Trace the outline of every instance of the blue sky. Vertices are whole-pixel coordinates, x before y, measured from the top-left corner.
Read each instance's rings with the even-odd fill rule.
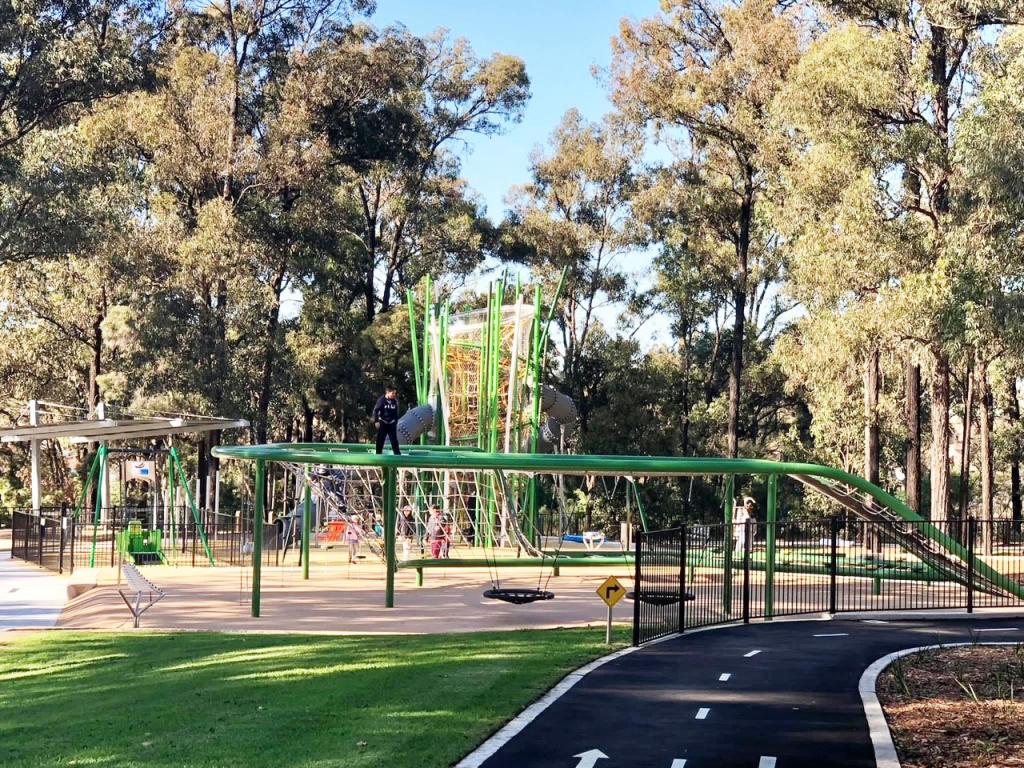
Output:
[[[416,34],[425,34],[440,27],[448,28],[453,36],[466,38],[480,57],[499,52],[520,56],[525,61],[533,93],[521,123],[511,126],[506,134],[472,141],[471,151],[463,157],[463,175],[485,199],[490,217],[499,221],[505,210],[503,201],[510,186],[528,181],[529,156],[534,147],[544,142],[568,109],[575,106],[587,119],[596,120],[611,109],[606,92],[591,74],[591,66],[607,67],[611,57],[610,39],[617,33],[622,16],[646,17],[658,12],[658,0],[377,0],[377,11],[372,20],[378,27],[400,22]]]
[[[574,107],[590,120],[597,120],[612,109],[605,87],[592,75],[592,67],[606,68],[611,62],[611,38],[617,34],[622,17],[642,18],[658,14],[659,0],[377,0],[377,11],[371,20],[378,28],[401,22],[414,34],[423,35],[443,26],[455,37],[467,38],[477,55],[483,58],[497,51],[522,57],[531,81],[531,97],[521,122],[510,126],[503,134],[491,137],[475,137],[462,157],[462,175],[485,200],[489,217],[498,222],[506,210],[504,200],[511,186],[529,181],[529,157],[536,146],[544,144],[567,110]],[[638,253],[623,257],[629,270],[638,274],[640,284],[645,284],[652,253]],[[668,340],[668,327],[663,318],[655,318],[646,325],[645,346]],[[608,306],[598,314],[608,327],[614,326],[618,310]]]

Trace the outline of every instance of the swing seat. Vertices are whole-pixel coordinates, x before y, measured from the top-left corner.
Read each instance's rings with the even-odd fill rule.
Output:
[[[554,593],[545,590],[528,588],[491,588],[482,593],[484,598],[498,600],[509,603],[519,605],[527,604],[542,601],[551,600],[555,598]]]
[[[678,603],[680,599],[680,592],[673,590],[642,590],[639,596],[640,601],[651,605],[664,606]],[[626,596],[630,600],[636,600],[637,596],[635,591],[629,591]],[[691,593],[685,593],[684,600],[689,601],[694,600],[695,596]]]

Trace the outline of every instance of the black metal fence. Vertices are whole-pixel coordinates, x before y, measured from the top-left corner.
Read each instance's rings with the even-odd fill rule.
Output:
[[[77,567],[116,567],[122,560],[117,539],[133,520],[139,520],[145,530],[159,530],[160,551],[168,564],[201,566],[214,565],[251,565],[253,544],[252,515],[246,509],[237,514],[218,514],[210,510],[201,510],[198,525],[190,509],[182,507],[172,511],[119,507],[100,510],[99,521],[94,523],[94,511],[75,519],[71,509],[55,507],[38,510],[17,510],[13,512],[11,555],[61,573],[72,573]],[[285,553],[285,540],[294,538],[297,533],[279,525],[265,525],[263,529],[263,563],[268,566],[279,565]]]
[[[636,539],[634,601],[634,643],[639,644],[688,629],[722,623],[800,614],[890,610],[963,609],[1024,605],[1024,539],[1011,521],[954,520],[937,522],[867,521],[838,517],[822,521],[699,525],[639,534]]]

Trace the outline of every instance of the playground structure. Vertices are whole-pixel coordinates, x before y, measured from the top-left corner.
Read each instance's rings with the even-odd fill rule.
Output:
[[[542,475],[552,475],[556,484],[559,477],[596,475],[641,477],[724,476],[723,531],[733,531],[733,493],[737,476],[760,476],[767,479],[765,554],[754,567],[764,571],[764,590],[770,602],[776,574],[788,571],[829,573],[822,564],[813,564],[814,551],[797,560],[791,552],[780,552],[776,540],[778,478],[787,476],[830,498],[861,519],[884,527],[907,555],[903,562],[852,562],[843,566],[846,575],[862,578],[970,583],[982,590],[1024,600],[1024,588],[1016,575],[1006,575],[965,547],[952,536],[917,515],[900,500],[862,478],[837,469],[818,465],[749,459],[663,457],[506,454],[428,446],[416,447],[401,455],[375,454],[365,445],[280,445],[217,447],[216,452],[220,457],[255,461],[256,491],[254,510],[255,542],[260,542],[265,500],[262,488],[268,461],[380,471],[382,478],[380,505],[383,515],[383,544],[386,561],[385,606],[394,606],[394,573],[400,568],[467,567],[551,569],[629,563],[628,556],[549,553],[529,557],[398,561],[397,522],[400,472],[407,469],[436,474],[470,472],[493,476],[492,486],[499,487],[512,476],[534,482]],[[722,540],[716,553],[711,544],[687,553],[688,566],[720,568],[723,592],[729,596],[733,571],[740,566],[730,541]],[[254,552],[251,615],[260,615],[260,560]],[[309,485],[303,502],[312,511],[312,493]],[[303,547],[308,550],[310,535],[304,526]]]

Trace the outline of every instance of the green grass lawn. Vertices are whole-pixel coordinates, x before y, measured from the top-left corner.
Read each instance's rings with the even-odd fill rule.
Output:
[[[43,633],[0,643],[0,766],[151,766],[239,768],[312,766],[420,768],[450,766],[569,671],[608,651],[601,628],[405,637],[349,637],[171,633],[102,634],[88,633]],[[624,628],[615,636],[620,646],[627,640]]]

